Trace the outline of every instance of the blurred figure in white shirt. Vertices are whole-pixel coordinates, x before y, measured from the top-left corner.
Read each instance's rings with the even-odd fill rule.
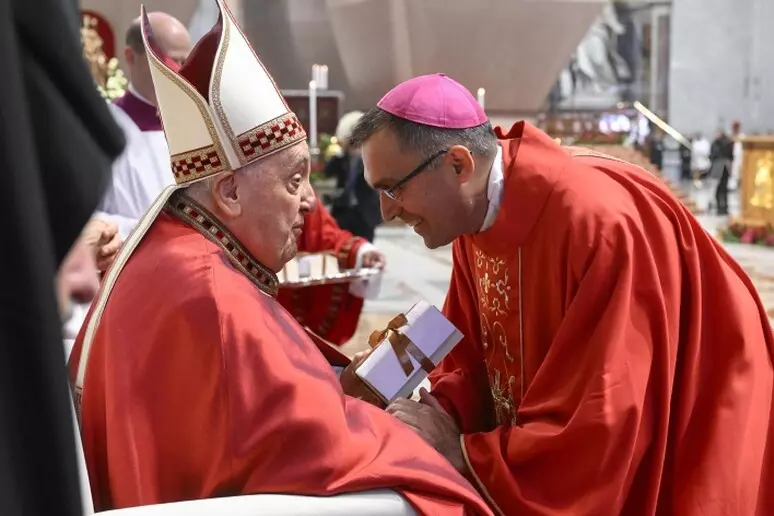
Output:
[[[707,175],[711,167],[710,155],[711,147],[710,141],[702,134],[698,133],[691,142],[691,167],[694,183],[697,188],[701,188],[701,179]]]

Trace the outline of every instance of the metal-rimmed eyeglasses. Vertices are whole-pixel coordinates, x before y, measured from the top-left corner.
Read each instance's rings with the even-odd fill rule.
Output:
[[[448,152],[448,148],[434,154],[424,161],[421,164],[391,187],[382,191],[387,197],[393,200],[397,200],[396,192],[409,181],[427,169],[429,166],[435,159]]]

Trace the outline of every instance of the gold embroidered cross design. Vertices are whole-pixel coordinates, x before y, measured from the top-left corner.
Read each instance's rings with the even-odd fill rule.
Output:
[[[506,316],[510,309],[510,297],[511,287],[509,283],[509,272],[507,267],[505,267],[505,260],[498,258],[492,258],[487,256],[476,248],[475,253],[476,264],[479,275],[479,285],[481,293],[480,300],[483,309],[493,313],[497,316]]]
[[[512,394],[512,387],[515,382],[515,377],[509,376],[506,386],[501,385],[501,374],[499,370],[495,370],[491,382],[491,391],[494,405],[496,420],[498,425],[503,425],[508,424],[515,426],[517,422],[515,401]]]

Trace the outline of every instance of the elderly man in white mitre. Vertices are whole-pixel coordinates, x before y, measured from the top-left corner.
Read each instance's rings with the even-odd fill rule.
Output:
[[[181,67],[165,55],[154,37],[150,21],[144,16],[142,28],[170,151],[170,163],[176,182],[154,201],[108,271],[94,309],[72,350],[69,367],[96,511],[187,500],[256,493],[327,495],[392,487],[421,514],[488,516],[492,514],[470,483],[411,430],[387,413],[345,394],[331,361],[275,298],[279,282],[276,274],[296,253],[305,215],[316,207],[309,179],[309,152],[304,131],[222,1],[217,0],[222,16]]]

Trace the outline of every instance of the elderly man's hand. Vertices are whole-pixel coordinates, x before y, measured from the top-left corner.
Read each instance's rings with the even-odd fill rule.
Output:
[[[360,399],[380,408],[384,408],[385,405],[379,397],[375,395],[355,373],[355,371],[370,354],[372,350],[356,353],[351,362],[342,372],[340,376],[340,383],[345,394]]]
[[[384,254],[378,250],[375,249],[364,252],[362,260],[362,266],[365,268],[372,268],[383,269],[386,264],[386,258]]]
[[[386,411],[391,414],[417,432],[424,440],[441,454],[460,472],[464,474],[467,470],[461,446],[461,433],[454,419],[447,413],[436,399],[423,387],[420,391],[420,402],[402,398],[395,401],[387,407]]]
[[[116,224],[97,218],[93,218],[88,223],[82,232],[81,239],[92,249],[97,265],[98,270],[102,272],[108,269],[115,259],[123,242],[118,233],[118,228]]]

